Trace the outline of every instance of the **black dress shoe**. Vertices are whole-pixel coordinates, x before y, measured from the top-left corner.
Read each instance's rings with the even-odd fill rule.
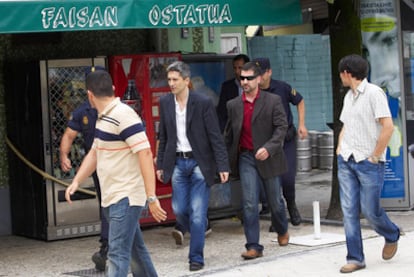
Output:
[[[288,211],[290,216],[290,220],[292,225],[296,226],[300,224],[302,219],[301,218],[301,217],[295,203],[294,202],[289,204],[288,205]]]
[[[191,262],[189,266],[189,270],[192,271],[197,271],[202,269],[204,265],[196,262]]]
[[[269,214],[270,210],[268,209],[263,209],[258,213],[261,215]]]
[[[100,250],[93,254],[92,259],[92,260],[95,264],[96,271],[97,270],[103,272],[106,268],[107,255],[108,251],[108,244],[107,240],[102,240],[101,243]]]
[[[270,210],[267,205],[262,205],[262,208],[260,212],[259,213],[260,215],[264,215],[269,213],[270,211]]]

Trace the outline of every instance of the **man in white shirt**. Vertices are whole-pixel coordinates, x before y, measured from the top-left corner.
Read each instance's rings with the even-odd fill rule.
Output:
[[[340,119],[343,123],[336,152],[338,157],[338,177],[340,185],[340,196],[347,247],[347,264],[340,268],[340,273],[349,273],[366,267],[362,242],[360,220],[360,213],[362,213],[376,232],[385,238],[385,244],[381,255],[385,261],[393,258],[397,250],[400,230],[389,218],[380,204],[380,195],[384,180],[384,164],[386,157],[386,149],[394,128],[385,93],[381,88],[367,81],[368,63],[360,56],[355,54],[342,57],[338,67],[343,85],[350,88],[345,96]]]
[[[160,110],[159,143],[157,159],[157,178],[162,182],[166,183],[171,180],[173,190],[172,197],[172,206],[177,222],[184,231],[190,231],[189,264],[189,271],[200,271],[204,266],[204,257],[203,252],[205,240],[205,232],[207,225],[207,214],[210,191],[210,186],[214,184],[214,178],[218,172],[222,184],[228,180],[229,168],[227,153],[223,137],[220,130],[216,112],[211,99],[204,95],[198,93],[190,92],[189,85],[191,74],[189,66],[181,61],[177,61],[168,66],[167,73],[171,93],[160,98]]]

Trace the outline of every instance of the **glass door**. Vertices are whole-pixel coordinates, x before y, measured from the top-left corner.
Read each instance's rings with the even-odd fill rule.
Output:
[[[105,66],[105,59],[95,59],[57,60],[40,61],[41,75],[42,105],[43,128],[45,161],[45,171],[65,183],[70,184],[85,155],[82,137],[80,133],[73,143],[71,149],[70,157],[73,169],[68,172],[61,171],[59,150],[61,140],[72,112],[88,99],[85,87],[85,75],[93,65]],[[64,197],[66,186],[50,180],[46,180],[48,227],[48,239],[56,239],[84,235],[99,234],[100,230],[99,204],[96,196],[78,192],[73,196],[74,203],[70,205],[66,201]],[[96,191],[91,177],[80,186],[93,192]]]
[[[408,188],[406,198],[410,207],[414,207],[414,23],[412,19],[414,15],[414,1],[410,0],[404,0],[399,2],[401,3],[400,12],[403,47],[403,76],[404,98],[402,99],[405,105],[406,141],[405,145],[406,147],[405,151],[407,159]]]

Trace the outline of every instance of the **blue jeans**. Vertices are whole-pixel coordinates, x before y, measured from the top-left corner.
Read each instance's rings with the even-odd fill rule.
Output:
[[[398,227],[391,221],[380,204],[380,197],[384,179],[384,163],[382,162],[375,164],[365,160],[358,163],[354,160],[352,156],[346,162],[339,154],[338,159],[338,175],[341,205],[342,209],[347,248],[347,262],[361,265],[365,265],[361,232],[360,219],[360,211],[364,215],[374,230],[379,234],[384,237],[386,242],[394,242],[398,241],[400,232]]]
[[[267,198],[267,202],[271,212],[272,224],[278,234],[283,235],[287,232],[288,226],[285,210],[284,202],[282,199],[282,193],[279,178],[278,176],[264,179],[260,175],[257,168],[256,161],[253,152],[241,152],[239,159],[239,168],[242,193],[243,215],[243,223],[244,231],[247,242],[245,245],[246,249],[254,249],[258,251],[263,251],[264,247],[259,244],[260,236],[260,231],[259,212],[258,208],[260,191],[260,182],[263,183]]]
[[[210,190],[206,183],[203,175],[195,159],[177,158],[172,177],[172,206],[177,222],[180,226],[182,232],[190,231],[190,237],[189,262],[195,262],[204,265],[204,256],[203,252],[205,241],[205,232],[207,224],[207,213],[209,200]]]
[[[150,256],[144,243],[139,223],[139,220],[143,206],[129,206],[129,198],[123,198],[117,203],[103,209],[109,223],[109,233],[108,270],[108,277],[118,277],[127,276],[129,265],[131,265],[131,270],[134,277],[143,276],[157,276],[157,275]]]

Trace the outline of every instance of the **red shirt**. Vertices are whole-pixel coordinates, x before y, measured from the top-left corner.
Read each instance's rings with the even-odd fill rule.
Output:
[[[242,148],[250,150],[254,150],[252,138],[252,129],[251,127],[252,117],[254,109],[254,104],[256,100],[259,96],[260,90],[259,90],[256,96],[253,101],[254,102],[249,102],[246,98],[245,94],[243,91],[242,98],[242,99],[244,103],[244,110],[243,121],[240,139],[240,148]]]

